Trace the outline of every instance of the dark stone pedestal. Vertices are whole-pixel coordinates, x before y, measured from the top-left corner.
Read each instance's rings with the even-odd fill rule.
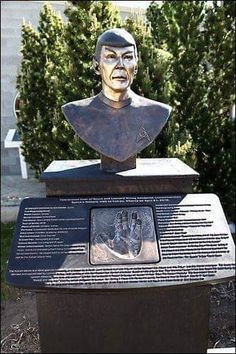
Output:
[[[54,289],[42,292],[37,292],[37,300],[41,347],[43,353],[146,353],[203,353],[207,351],[209,310],[209,284],[200,286],[195,284],[193,286],[147,287],[116,289],[82,289],[72,290]],[[198,173],[177,159],[138,159],[136,168],[126,171],[111,174],[100,169],[100,160],[92,161],[55,161],[44,171],[40,180],[46,183],[47,196],[56,196],[111,195],[167,193],[188,193],[192,191],[192,181],[198,177]]]
[[[54,161],[49,166],[41,175],[40,181],[45,182],[47,196],[77,195],[98,195],[121,194],[142,194],[165,193],[188,193],[192,191],[192,184],[194,179],[198,178],[199,174],[180,160],[175,158],[162,158],[158,159],[137,159],[136,168],[126,171],[114,173],[105,172],[100,169],[100,160],[66,161]]]
[[[206,353],[208,340],[209,298],[209,286],[203,286],[147,288],[112,290],[88,290],[64,293],[51,291],[44,293],[37,293],[37,300],[41,347],[42,353]]]

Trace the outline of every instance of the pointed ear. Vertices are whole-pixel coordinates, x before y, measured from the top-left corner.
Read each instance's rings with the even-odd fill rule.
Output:
[[[94,58],[93,59],[93,68],[96,74],[99,75],[100,75],[99,65],[98,61]]]

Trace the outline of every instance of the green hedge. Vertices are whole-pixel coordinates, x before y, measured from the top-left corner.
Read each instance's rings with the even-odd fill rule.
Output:
[[[67,102],[91,96],[100,92],[101,85],[92,68],[92,60],[98,35],[108,28],[123,27],[133,34],[137,43],[139,55],[139,70],[132,87],[136,93],[152,99],[170,104],[173,108],[169,121],[157,139],[147,148],[140,153],[140,157],[177,157],[196,169],[201,175],[196,191],[213,192],[219,195],[229,219],[234,220],[234,180],[235,176],[234,165],[234,124],[229,114],[234,100],[234,44],[233,1],[226,1],[222,7],[215,5],[209,9],[206,1],[164,1],[161,7],[154,3],[150,5],[147,15],[149,22],[145,22],[136,16],[122,23],[116,10],[106,1],[75,1],[67,7],[65,14],[68,20],[64,22],[49,5],[44,5],[40,14],[39,26],[36,30],[29,24],[22,24],[22,60],[17,82],[21,100],[19,119],[17,123],[23,142],[22,148],[25,158],[38,177],[53,160],[82,159],[100,158],[98,154],[77,137],[61,112],[61,106]]]
[[[152,34],[157,47],[169,50],[172,55],[172,73],[170,77],[170,83],[174,89],[170,92],[169,102],[174,108],[172,114],[172,120],[178,124],[182,132],[187,130],[192,136],[192,149],[194,149],[195,168],[200,174],[200,179],[196,191],[215,193],[219,196],[229,220],[235,221],[235,123],[232,119],[231,114],[232,105],[235,101],[235,21],[234,17],[235,11],[235,1],[225,1],[219,6],[215,0],[211,6],[205,1],[170,1],[166,0],[161,7],[154,3],[149,6],[147,17],[152,25]]]

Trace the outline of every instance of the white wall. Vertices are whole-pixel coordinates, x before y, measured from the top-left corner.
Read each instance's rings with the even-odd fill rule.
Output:
[[[21,42],[21,27],[23,19],[24,18],[26,22],[29,22],[36,28],[38,24],[40,9],[41,11],[44,1],[1,1],[1,167],[3,175],[20,175],[20,164],[18,154],[18,149],[4,149],[4,140],[10,128],[16,128],[16,123],[13,109],[14,99],[16,95],[16,78],[21,56],[20,50]],[[47,1],[52,4],[53,8],[61,13],[62,17],[64,17],[63,13],[66,1]]]

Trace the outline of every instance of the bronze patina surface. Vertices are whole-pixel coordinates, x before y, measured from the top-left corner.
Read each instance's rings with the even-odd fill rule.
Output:
[[[98,95],[88,98],[68,103],[62,106],[62,111],[76,133],[84,141],[91,147],[100,153],[105,163],[100,165],[103,170],[115,172],[119,170],[126,169],[135,168],[136,164],[135,159],[136,155],[150,144],[160,133],[167,121],[171,110],[170,106],[166,104],[145,98],[134,93],[130,88],[137,70],[138,57],[136,45],[132,36],[126,31],[122,29],[113,29],[105,32],[98,38],[93,65],[96,73],[101,76],[102,82],[102,90]],[[132,163],[130,164],[130,158],[132,158]]]
[[[100,94],[91,98],[78,101],[72,102],[63,106],[63,111],[65,115],[77,134],[90,146],[101,154],[120,162],[126,160],[139,152],[149,145],[161,131],[167,121],[169,114],[169,106],[164,104],[147,99],[133,93],[130,104],[119,109],[113,107],[102,100]]]

